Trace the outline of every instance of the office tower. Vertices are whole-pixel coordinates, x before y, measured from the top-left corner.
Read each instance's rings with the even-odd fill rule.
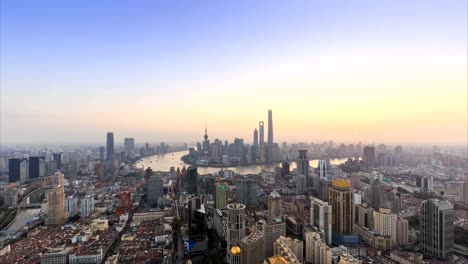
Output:
[[[20,175],[21,169],[20,171],[20,166],[22,159],[16,158],[10,158],[9,161],[9,168],[8,166],[9,172],[9,182],[13,182],[20,181]]]
[[[245,216],[246,218],[245,211],[246,206],[238,203],[234,203],[227,205],[228,212],[227,227],[227,257],[228,263],[233,264],[240,264],[240,259],[241,249],[240,247],[242,239],[246,236]]]
[[[363,152],[363,160],[364,166],[369,167],[375,167],[375,148],[371,146],[365,146]]]
[[[284,177],[290,174],[290,164],[287,162],[282,162],[281,172],[281,176]]]
[[[81,199],[81,208],[80,213],[81,211],[81,217],[86,217],[88,216],[94,211],[95,207],[95,202],[94,197],[88,195],[87,197]]]
[[[99,151],[99,157],[100,161],[104,161],[105,157],[104,152],[105,154],[105,150],[103,146],[100,146]]]
[[[236,196],[237,202],[241,203],[248,207],[257,207],[257,185],[256,180],[251,178],[243,177],[238,180],[236,186]]]
[[[298,263],[303,263],[303,241],[293,238],[288,238],[284,236],[281,236],[275,240],[274,245],[274,255],[278,255],[282,256],[286,255],[290,255],[292,254],[297,259]]]
[[[282,220],[282,199],[278,192],[274,191],[268,195],[268,221],[271,222],[281,222]]]
[[[112,159],[114,155],[114,134],[112,132],[108,132],[107,134],[106,149],[106,156],[108,160]]]
[[[408,244],[408,240],[409,226],[408,220],[405,219],[401,217],[398,217],[396,225],[397,227],[397,244],[400,246]]]
[[[186,246],[186,251],[187,249],[190,259],[190,254],[197,253],[205,253],[208,249],[208,239],[206,227],[206,210],[204,202],[203,197],[199,196],[195,196],[189,200],[185,208],[185,216],[186,223],[181,230],[182,233],[187,234],[188,232],[188,236],[184,236],[184,244],[186,243],[191,246]]]
[[[60,170],[62,169],[62,153],[54,153],[53,156],[53,160],[57,162],[57,169]],[[55,174],[55,171],[54,172]]]
[[[427,176],[429,177],[418,177],[416,180],[416,187],[418,187],[424,192],[433,192],[433,177],[431,176]]]
[[[187,177],[186,186],[186,192],[189,194],[198,194],[197,185],[197,177],[198,179],[197,167],[195,166],[190,166],[187,170],[187,174],[186,179]]]
[[[147,203],[151,206],[162,206],[163,204],[163,181],[161,177],[159,176],[152,176],[148,178],[146,186],[146,195]]]
[[[134,155],[134,138],[125,138],[124,141],[124,147],[125,157],[128,158],[129,158]]]
[[[468,182],[466,181],[465,181],[461,184],[460,189],[460,201],[464,203],[464,204],[468,204]]]
[[[226,183],[221,183],[221,182],[216,184],[216,201],[215,205],[217,209],[225,208],[227,206],[228,200],[229,187],[228,186]]]
[[[397,231],[396,229],[397,215],[391,213],[391,209],[385,208],[380,208],[380,210],[378,211],[374,211],[373,214],[373,220],[374,228],[372,228],[380,234],[378,235],[385,236],[389,236],[396,245],[397,241]]]
[[[264,121],[260,121],[259,124],[259,144],[261,145],[265,144],[264,137]]]
[[[41,167],[44,166],[45,158],[43,157],[29,157],[29,177],[30,179],[34,179],[39,177],[42,175],[43,177],[45,173],[43,172]],[[45,170],[45,166],[43,169]]]
[[[306,263],[317,264],[332,264],[332,253],[331,249],[327,244],[325,240],[321,239],[320,235],[312,230],[308,230],[305,234],[306,253],[306,257],[305,259]]]
[[[48,203],[47,210],[47,217],[46,224],[51,225],[61,225],[66,222],[68,217],[65,211],[65,197],[64,190],[63,186],[56,185],[46,191],[46,195]]]
[[[272,110],[268,110],[268,141],[268,145],[272,145],[274,141],[273,138],[273,123],[272,114]]]
[[[327,164],[326,160],[319,160],[318,165],[318,171],[319,179],[322,180],[326,181],[328,180],[327,171]]]
[[[242,264],[264,264],[264,244],[263,223],[258,221],[250,234],[241,240],[241,244],[240,248],[242,249],[241,260]]]
[[[296,185],[296,190],[297,194],[302,194],[306,192],[307,190],[307,181],[305,175],[298,175],[295,177]]]
[[[357,210],[356,214],[357,218],[357,222],[360,227],[364,227],[370,229],[368,230],[373,230],[374,225],[373,224],[374,210],[373,208],[369,206],[367,202],[363,202],[363,203],[357,206]]]
[[[338,180],[333,180],[331,188],[329,190],[329,203],[332,208],[332,239],[334,243],[339,244],[351,243],[358,242],[353,240],[349,235],[353,233],[354,213],[354,194],[349,181],[345,180],[337,179]]]
[[[307,157],[307,150],[299,150],[299,155],[297,163],[297,173],[300,174],[305,175],[306,177],[307,187],[312,187],[311,181],[309,178],[309,160]]]
[[[425,255],[441,259],[446,259],[450,257],[453,252],[454,244],[454,212],[452,204],[447,201],[443,201],[438,199],[428,199],[430,200],[423,201],[420,207],[420,232],[421,250]]]
[[[310,216],[310,221],[311,225],[316,227],[319,231],[325,235],[325,240],[329,246],[332,242],[332,207],[328,203],[316,198],[311,197],[311,201]]]

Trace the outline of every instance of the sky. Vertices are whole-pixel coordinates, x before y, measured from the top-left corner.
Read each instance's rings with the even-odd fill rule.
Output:
[[[252,142],[252,134],[259,121],[267,121],[267,109],[273,109],[275,142],[320,142],[326,140],[349,142],[404,144],[467,144],[467,4],[465,0],[431,1],[364,0],[300,1],[39,1],[1,0],[0,5],[0,144],[59,143],[104,143],[108,131],[114,132],[117,144],[125,137],[134,137],[136,142],[180,141],[191,142],[202,140],[206,123],[210,139],[218,138],[231,141],[236,137]]]

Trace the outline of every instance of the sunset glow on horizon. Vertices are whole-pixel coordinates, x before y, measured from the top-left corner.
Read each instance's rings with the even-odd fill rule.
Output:
[[[452,144],[463,145],[467,143],[467,26],[466,1],[441,2],[437,1],[359,1],[355,6],[338,0],[325,3],[308,2],[307,7],[286,2],[265,6],[265,2],[246,3],[212,2],[189,7],[176,4],[144,2],[138,7],[122,2],[103,1],[88,9],[76,3],[61,3],[54,7],[45,3],[28,2],[31,8],[24,9],[16,1],[1,1],[1,115],[0,144],[62,142],[83,143],[103,142],[106,132],[113,131],[118,142],[125,137],[135,137],[137,142],[170,141],[194,142],[202,138],[207,122],[209,137],[232,141],[234,137],[242,137],[247,142],[252,142],[252,133],[260,121],[267,121],[267,110],[272,108],[276,142],[324,141],[401,144]],[[107,11],[113,14],[105,18],[100,14]],[[64,17],[69,17],[66,23],[57,23]],[[78,41],[86,37],[89,42]]]

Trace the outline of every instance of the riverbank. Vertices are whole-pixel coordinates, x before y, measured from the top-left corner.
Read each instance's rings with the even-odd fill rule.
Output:
[[[155,155],[139,159],[134,165],[136,168],[146,168],[151,167],[155,171],[162,171],[166,172],[173,168],[175,169],[190,166],[190,165],[182,160],[182,157],[189,154],[189,151],[179,151],[177,152],[169,153],[162,155]],[[281,167],[281,163],[277,162],[276,163],[264,164],[256,164],[236,166],[232,166],[214,167],[210,165],[206,166],[201,166],[197,165],[199,174],[201,175],[218,173],[222,169],[226,169],[233,170],[237,174],[245,175],[252,174],[257,174],[265,171],[274,172],[275,167]],[[330,162],[333,165],[338,165],[345,162],[346,158],[341,159],[331,159]],[[309,166],[314,167],[318,167],[318,159],[316,160],[310,160]],[[291,171],[297,167],[296,161],[290,161],[290,168]]]

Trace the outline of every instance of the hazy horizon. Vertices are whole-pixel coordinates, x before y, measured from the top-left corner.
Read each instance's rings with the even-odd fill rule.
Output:
[[[267,110],[272,109],[275,142],[317,142],[324,141],[422,145],[467,145],[467,1],[375,1],[279,2],[267,5],[262,0],[245,3],[224,1],[191,3],[142,1],[137,3],[108,1],[92,2],[41,2],[0,1],[0,111],[0,144],[48,144],[58,142],[104,144],[106,132],[114,131],[116,144],[122,142],[124,137],[134,137],[136,142],[193,142],[202,141],[206,122],[210,139],[232,140],[236,137],[250,143],[258,121],[264,121],[267,129]]]

